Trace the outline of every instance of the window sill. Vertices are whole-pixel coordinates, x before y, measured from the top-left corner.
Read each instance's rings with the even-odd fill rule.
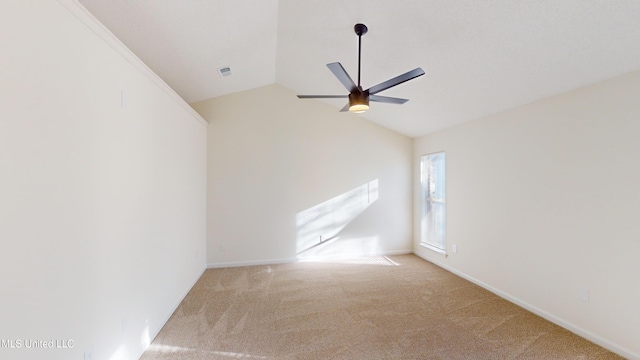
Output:
[[[431,250],[445,256],[447,256],[446,252],[445,250],[423,242],[420,243],[421,246]]]

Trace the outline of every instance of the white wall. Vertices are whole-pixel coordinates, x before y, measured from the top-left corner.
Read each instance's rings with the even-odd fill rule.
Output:
[[[86,349],[93,349],[93,359],[136,359],[159,330],[205,267],[206,203],[206,123],[151,72],[126,50],[73,1],[35,1],[9,0],[0,3],[0,245],[0,338],[5,342],[0,349],[0,359],[83,359]],[[30,340],[73,342],[73,348],[25,348]],[[126,98],[126,106],[121,106],[122,90]]]
[[[328,257],[405,252],[411,252],[411,173],[412,143],[411,139],[317,101],[297,99],[294,93],[278,85],[273,85],[192,104],[209,123],[208,164],[208,196],[207,259],[210,266],[288,261],[300,257]],[[351,216],[336,239],[298,255],[297,242],[300,237],[296,217],[306,210],[324,203],[316,214],[323,222],[334,214],[333,221],[340,222],[339,216]],[[347,203],[344,208],[328,210],[327,201],[378,179],[378,197],[363,210],[357,203]],[[318,237],[322,232],[337,229],[313,229],[304,236]]]
[[[631,358],[640,358],[640,289],[637,278],[640,271],[640,223],[637,218],[640,213],[640,120],[640,72],[604,82],[417,139],[414,144],[414,249],[419,255],[472,279],[586,337]],[[419,155],[445,150],[447,158],[447,216],[446,222],[448,258],[419,246]],[[457,254],[450,251],[453,244],[458,246]],[[582,296],[589,294],[588,303]]]

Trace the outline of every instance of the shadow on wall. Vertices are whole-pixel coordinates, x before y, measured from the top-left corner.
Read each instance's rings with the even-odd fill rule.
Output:
[[[378,199],[378,179],[375,179],[322,203],[300,212],[296,216],[297,237],[296,246],[297,258],[305,258],[323,256],[366,254],[375,253],[377,248],[378,240],[377,236],[354,239],[340,240],[338,235],[343,229]]]

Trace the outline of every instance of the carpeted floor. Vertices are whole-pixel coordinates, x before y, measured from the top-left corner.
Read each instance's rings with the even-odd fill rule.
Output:
[[[184,300],[145,353],[141,360],[164,359],[621,359],[616,355],[414,255],[360,258],[338,263],[316,263],[310,262],[207,270]]]

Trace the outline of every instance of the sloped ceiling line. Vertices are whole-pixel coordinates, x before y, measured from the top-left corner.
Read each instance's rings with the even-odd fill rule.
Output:
[[[363,86],[370,86],[420,66],[427,72],[425,76],[389,90],[383,95],[411,99],[404,105],[379,104],[360,116],[410,137],[416,137],[640,69],[640,1],[592,2],[568,0],[560,2],[467,0],[454,2],[401,0],[392,2],[361,0],[345,1],[247,0],[188,0],[182,1],[78,0],[156,73],[187,101],[192,102],[277,83],[301,94],[334,94],[344,90],[325,65],[339,60],[351,75],[357,72],[357,37],[353,32],[353,25],[361,21],[370,28],[363,38],[362,69]],[[217,68],[232,66],[233,76],[220,79]],[[345,104],[339,100],[322,100],[338,110]]]

